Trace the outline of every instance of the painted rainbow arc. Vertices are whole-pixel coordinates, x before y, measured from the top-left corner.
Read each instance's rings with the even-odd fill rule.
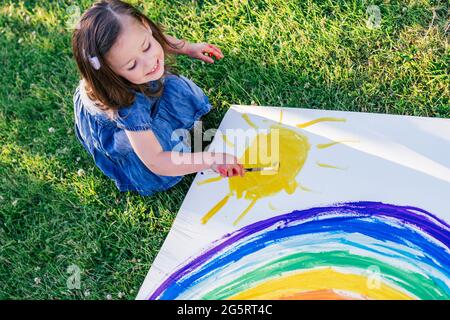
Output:
[[[419,208],[407,206],[399,206],[377,202],[354,202],[295,211],[246,226],[226,236],[172,273],[154,292],[149,295],[149,299],[450,299],[450,227],[446,222]]]

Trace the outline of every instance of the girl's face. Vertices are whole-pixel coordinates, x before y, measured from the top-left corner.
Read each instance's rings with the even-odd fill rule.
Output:
[[[164,72],[164,52],[159,42],[153,36],[150,27],[147,28],[134,18],[129,16],[121,16],[122,30],[118,38],[105,57],[111,68],[115,73],[135,84],[143,84],[160,78]]]

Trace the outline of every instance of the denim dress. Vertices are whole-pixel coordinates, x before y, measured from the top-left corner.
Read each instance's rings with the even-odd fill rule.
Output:
[[[159,97],[148,97],[137,91],[135,102],[130,106],[120,108],[115,119],[110,119],[104,112],[97,108],[85,93],[83,79],[79,84],[73,97],[75,118],[74,129],[76,136],[84,148],[92,157],[97,167],[108,177],[113,180],[119,191],[135,191],[142,195],[150,195],[156,192],[165,190],[180,182],[183,176],[163,176],[153,173],[140,159],[134,151],[124,130],[135,131],[152,130],[164,151],[192,152],[190,146],[185,143],[186,135],[179,134],[180,131],[187,132],[193,128],[195,121],[199,120],[201,116],[209,112],[211,108],[208,98],[199,87],[186,77],[169,74],[163,75],[163,94]],[[148,83],[151,88],[156,88],[158,82],[152,81]],[[185,130],[177,130],[178,134],[173,134],[176,129],[187,129]]]

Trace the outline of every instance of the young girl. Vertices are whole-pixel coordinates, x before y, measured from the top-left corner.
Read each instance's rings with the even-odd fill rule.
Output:
[[[136,191],[143,196],[168,189],[180,181],[184,175],[210,168],[224,177],[243,176],[245,170],[233,155],[222,153],[200,152],[191,153],[188,147],[178,150],[181,141],[172,140],[174,131],[178,129],[192,130],[195,121],[212,109],[209,101],[201,89],[189,79],[176,73],[164,61],[171,54],[184,54],[210,63],[214,61],[203,53],[210,53],[218,59],[224,58],[219,48],[206,43],[192,44],[164,34],[164,28],[157,25],[131,5],[117,0],[97,2],[83,14],[73,35],[72,44],[74,56],[82,78],[74,94],[75,133],[82,145],[92,156],[96,164],[103,173],[113,180],[120,191]]]

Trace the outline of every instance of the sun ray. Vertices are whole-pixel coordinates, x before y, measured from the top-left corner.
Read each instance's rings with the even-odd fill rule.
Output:
[[[249,205],[239,216],[234,222],[233,225],[236,226],[239,221],[247,214],[249,210],[253,207],[257,200],[257,198],[256,198],[254,199],[253,199]]]
[[[222,135],[223,141],[230,147],[234,147],[234,144],[227,139],[226,135]]]
[[[246,114],[242,114],[242,118],[244,118],[244,119],[247,123],[248,125],[256,129],[259,127],[253,123],[250,119],[248,115],[249,114],[244,113]]]
[[[277,208],[273,206],[273,205],[270,201],[268,205],[271,210],[277,210]]]
[[[309,192],[313,192],[313,190],[306,187],[300,184],[298,184],[298,188],[304,191]]]
[[[344,118],[323,117],[322,117],[302,124],[297,124],[296,127],[300,128],[304,128],[320,122],[346,122],[346,119]]]
[[[338,144],[349,143],[357,143],[360,141],[356,140],[343,140],[339,141],[334,141],[330,143],[321,144],[317,144],[316,148],[317,147],[319,149],[324,149]]]
[[[202,185],[213,182],[220,181],[222,178],[222,176],[217,176],[219,177],[214,177],[206,179],[202,181],[197,182],[197,185]]]
[[[210,219],[227,203],[229,199],[232,194],[230,193],[229,193],[212,208],[207,214],[202,217],[201,222],[202,224],[206,224],[208,221]]]
[[[338,167],[333,165],[322,163],[316,161],[316,164],[321,167],[325,168],[329,168],[342,170],[346,170],[346,168]]]

